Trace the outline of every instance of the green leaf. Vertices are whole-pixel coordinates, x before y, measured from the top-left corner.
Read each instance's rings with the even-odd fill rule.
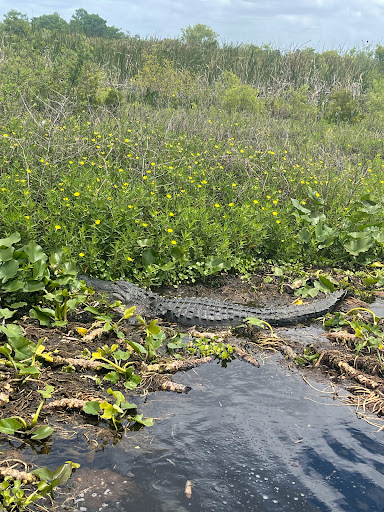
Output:
[[[136,342],[132,341],[128,341],[128,345],[130,345],[138,354],[142,355],[146,354],[146,349],[140,344]]]
[[[34,262],[41,261],[46,262],[48,258],[46,254],[44,252],[41,246],[39,245],[34,241],[30,241],[28,244],[23,247],[23,249],[27,255],[31,263],[36,263]]]
[[[173,246],[171,250],[171,255],[176,261],[179,260],[183,257],[183,253],[181,249],[177,246]]]
[[[130,352],[126,351],[116,350],[116,352],[114,352],[114,356],[116,360],[120,360],[124,361],[128,360],[131,356]]]
[[[99,310],[93,307],[89,306],[88,306],[84,308],[84,310],[93,314],[98,315],[100,313]]]
[[[12,247],[11,247],[4,249],[0,250],[0,262],[5,262],[13,259],[14,248]]]
[[[55,317],[55,312],[53,309],[47,308],[41,308],[37,306],[35,306],[30,309],[29,314],[31,318],[36,319],[39,321],[40,325],[49,326],[51,325],[51,319]]]
[[[303,228],[299,231],[298,235],[299,241],[300,239],[303,243],[308,244],[310,241],[310,234],[307,228]]]
[[[134,419],[136,422],[145,426],[153,426],[153,420],[152,418],[148,418],[144,420],[143,418],[143,414],[139,414],[141,415],[137,415]]]
[[[100,408],[100,403],[95,401],[89,401],[85,403],[83,407],[83,411],[87,414],[94,415],[98,415]]]
[[[120,374],[116,371],[111,371],[104,376],[104,380],[110,381],[112,384],[116,384],[119,380],[120,378]]]
[[[0,308],[0,318],[4,318],[5,320],[11,318],[15,313],[15,311],[11,311],[10,309],[6,308]]]
[[[14,277],[17,273],[19,268],[19,262],[13,259],[11,260],[0,264],[0,279],[4,283],[8,281]]]
[[[38,390],[40,394],[41,394],[44,399],[51,398],[52,393],[54,390],[54,386],[46,384],[45,390]]]
[[[311,210],[308,209],[303,206],[297,199],[291,198],[291,201],[294,207],[301,212],[305,214],[307,214],[311,213]]]
[[[72,474],[72,464],[68,463],[65,463],[65,464],[56,469],[54,473],[53,474],[53,482],[54,480],[56,486],[61,486],[66,483]]]
[[[19,372],[20,375],[38,375],[40,374],[40,370],[37,367],[33,366],[25,366],[21,368]]]
[[[20,241],[21,237],[20,233],[16,232],[12,234],[11,234],[8,238],[0,239],[0,247],[8,248],[12,246],[14,244]]]
[[[30,472],[38,477],[39,479],[45,481],[51,481],[53,477],[53,474],[49,468],[45,467],[40,467],[32,471]]]
[[[261,320],[257,318],[253,317],[249,317],[244,320],[246,322],[250,325],[259,327],[264,329],[266,327],[264,322]]]
[[[332,283],[332,281],[325,276],[321,274],[318,275],[319,280],[325,288],[331,292],[333,292],[335,289],[334,283]]]
[[[145,267],[149,267],[149,266],[158,262],[158,256],[154,249],[148,247],[143,251],[142,256],[142,262],[144,266]]]
[[[24,286],[24,281],[17,279],[16,279],[3,284],[2,289],[6,292],[14,292],[19,290],[23,288]]]
[[[29,293],[34,293],[32,292],[43,290],[45,287],[45,283],[43,282],[44,281],[31,279],[32,280],[27,280],[24,285],[23,291]]]
[[[159,334],[161,330],[159,326],[157,324],[158,320],[156,319],[157,320],[152,320],[148,326],[147,325],[147,329],[151,334],[155,335]]]
[[[33,268],[33,277],[35,280],[39,280],[44,276],[48,274],[48,269],[47,265],[44,261],[40,260],[39,260],[34,263]]]
[[[14,434],[14,432],[19,430],[22,429],[23,425],[18,420],[11,418],[8,418],[0,420],[0,432],[8,434]]]
[[[54,429],[51,427],[47,425],[43,425],[33,429],[32,432],[31,439],[34,440],[40,440],[44,439],[48,437],[53,433]]]
[[[368,251],[372,246],[373,244],[373,239],[369,236],[370,237],[353,238],[348,241],[344,244],[344,248],[351,254],[355,256],[359,255],[360,253]],[[349,234],[352,235],[352,233]]]

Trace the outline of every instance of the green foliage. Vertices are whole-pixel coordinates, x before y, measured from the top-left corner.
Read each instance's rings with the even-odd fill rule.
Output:
[[[330,122],[342,122],[357,123],[361,121],[362,117],[362,113],[359,101],[353,97],[353,94],[349,91],[345,89],[339,89],[331,92],[327,100],[324,110],[324,117]]]
[[[46,398],[50,398],[54,389],[53,386],[46,385],[46,389],[38,391],[42,394],[42,399],[31,421],[28,422],[19,416],[16,416],[8,418],[4,418],[0,420],[0,432],[11,435],[15,435],[16,434],[30,437],[31,441],[40,441],[50,436],[54,430],[53,428],[47,425],[43,425],[38,427],[36,425],[41,410]]]
[[[213,31],[209,26],[202,24],[197,24],[193,26],[189,26],[182,30],[181,41],[186,44],[192,46],[201,46],[210,49],[216,48],[218,45],[217,37],[218,39],[218,34]]]
[[[131,411],[136,410],[137,408],[136,404],[132,403],[126,401],[124,396],[121,392],[112,390],[110,387],[107,391],[116,401],[112,404],[107,401],[100,402],[92,401],[86,402],[82,410],[87,414],[99,416],[103,419],[110,421],[116,430],[118,430],[123,422],[125,422],[125,428],[130,428],[136,425],[149,426],[153,426],[153,419],[151,418],[143,419],[143,415],[132,415]]]
[[[62,262],[62,251],[53,251],[49,259],[40,245],[35,242],[31,241],[24,245],[20,245],[21,235],[16,232],[8,237],[0,239],[0,306],[4,307],[0,316],[10,318],[14,310],[27,305],[32,305],[30,312],[31,317],[38,319],[42,325],[50,325],[52,320],[56,321],[56,325],[65,325],[67,320],[67,313],[75,308],[78,304],[84,300],[85,296],[77,293],[80,283],[76,278],[77,274],[75,265]],[[54,306],[46,308],[48,304]],[[40,302],[45,306],[39,306]]]
[[[222,95],[222,107],[230,112],[236,112],[240,111],[253,112],[261,111],[263,108],[263,102],[258,97],[258,91],[249,85],[241,83],[239,78],[235,74],[228,72],[224,72],[223,82],[225,89]]]
[[[53,472],[47,468],[43,467],[36,469],[30,473],[39,478],[37,489],[33,491],[29,488],[24,488],[24,485],[28,483],[8,476],[6,476],[0,486],[0,507],[2,511],[11,512],[22,511],[27,509],[30,510],[29,506],[34,502],[45,498],[48,493],[53,497],[53,490],[57,487],[64,485],[68,481],[74,470],[81,466],[68,460],[65,464],[59,467]]]
[[[43,30],[41,29],[51,30],[64,33],[69,31],[69,24],[62,18],[60,16],[56,11],[55,13],[48,15],[40,15],[42,16],[32,18],[31,22],[34,30]]]
[[[76,10],[74,15],[71,18],[69,25],[71,31],[84,34],[89,37],[96,37],[119,38],[123,35],[120,30],[113,26],[107,26],[107,22],[97,14],[89,14],[85,9],[81,8]]]
[[[194,356],[201,357],[214,356],[212,357],[219,359],[223,363],[229,362],[234,358],[233,354],[234,350],[232,345],[217,341],[213,339],[201,338],[194,338],[192,342],[188,345],[187,349],[187,353]]]

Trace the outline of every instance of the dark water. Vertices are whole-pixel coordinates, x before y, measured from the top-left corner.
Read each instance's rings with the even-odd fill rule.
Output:
[[[116,446],[108,446],[102,451],[97,452],[91,465],[75,475],[82,475],[83,485],[89,484],[90,489],[77,495],[76,509],[90,512],[104,510],[115,512],[147,511],[156,512],[227,512],[274,511],[278,512],[347,511],[384,511],[384,434],[356,417],[352,409],[326,395],[316,392],[302,380],[299,371],[292,372],[273,357],[258,369],[239,361],[233,361],[226,370],[213,363],[179,376],[177,380],[192,386],[193,390],[187,395],[157,393],[150,395],[142,409],[145,415],[160,418],[153,427],[127,434]],[[188,480],[193,482],[191,499],[185,497],[184,488]],[[324,388],[324,384],[316,383],[317,388]]]

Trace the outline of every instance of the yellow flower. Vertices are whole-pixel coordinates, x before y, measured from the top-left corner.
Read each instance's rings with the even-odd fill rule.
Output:
[[[172,197],[171,194],[167,194],[166,196],[167,198],[171,198]]]
[[[80,192],[76,192],[75,191],[74,196],[78,197],[80,194]]]
[[[146,223],[142,223],[143,228],[144,227],[147,227],[149,225]]]
[[[55,225],[55,229],[57,230],[61,229],[61,226],[59,225]]]
[[[221,207],[219,206],[221,205],[217,203],[216,202],[214,206],[217,208]]]
[[[171,228],[167,229],[168,234],[169,233],[172,233],[174,231],[172,230],[174,229]]]
[[[260,202],[257,200],[252,201],[255,203],[253,204],[257,204]]]
[[[174,239],[173,241],[172,239],[171,244],[176,245],[177,243]]]
[[[28,215],[25,216],[26,219],[30,219],[30,216]]]
[[[125,258],[129,261],[133,261],[134,260],[130,257]]]
[[[100,224],[101,221],[98,219],[96,221],[95,219],[95,224],[98,224],[96,225]]]
[[[232,207],[233,205],[234,207],[234,203],[229,203],[228,206]]]
[[[80,257],[84,257],[85,254],[82,252],[80,252],[79,255]]]
[[[275,216],[276,216],[279,214],[275,211],[274,211],[271,213]]]
[[[170,211],[169,216],[174,216],[174,214],[175,213],[171,212]]]

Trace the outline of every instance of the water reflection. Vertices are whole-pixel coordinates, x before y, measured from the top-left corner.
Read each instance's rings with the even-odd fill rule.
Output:
[[[179,376],[179,380],[193,388],[188,395],[157,393],[150,395],[143,409],[145,415],[161,418],[149,429],[127,434],[117,446],[109,446],[96,454],[92,466],[93,488],[78,498],[77,509],[90,511],[103,510],[126,512],[141,510],[165,512],[230,512],[357,511],[384,511],[384,436],[356,417],[351,409],[329,399],[328,406],[317,403],[327,401],[302,381],[298,373],[287,370],[277,359],[269,359],[265,365],[258,369],[236,360],[226,370],[213,363]],[[192,495],[188,500],[184,492],[187,479],[193,482]],[[83,469],[83,479],[91,470]]]

